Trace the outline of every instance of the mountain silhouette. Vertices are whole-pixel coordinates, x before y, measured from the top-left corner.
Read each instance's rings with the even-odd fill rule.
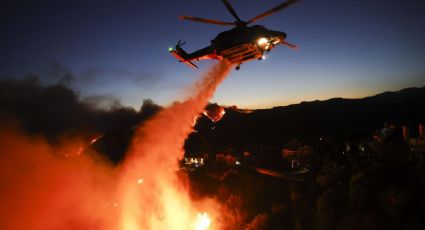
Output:
[[[369,135],[382,128],[384,123],[388,122],[397,126],[405,125],[415,127],[420,123],[425,123],[425,87],[419,88],[408,88],[394,92],[386,92],[373,96],[357,99],[334,98],[323,101],[314,101],[265,109],[254,110],[250,113],[233,108],[227,108],[226,113],[222,120],[217,123],[208,122],[207,118],[203,116],[195,129],[199,131],[194,135],[203,135],[209,143],[215,145],[219,148],[240,147],[259,145],[280,145],[289,139],[296,138],[307,141],[322,137],[335,138],[359,138]]]

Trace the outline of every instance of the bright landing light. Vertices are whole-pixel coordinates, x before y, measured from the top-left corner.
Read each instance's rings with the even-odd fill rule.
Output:
[[[260,46],[264,46],[267,45],[268,41],[266,38],[262,37],[257,40],[257,44]]]
[[[211,219],[209,218],[208,214],[204,212],[205,213],[199,213],[198,212],[196,221],[194,225],[195,230],[207,230],[209,227],[211,223]]]

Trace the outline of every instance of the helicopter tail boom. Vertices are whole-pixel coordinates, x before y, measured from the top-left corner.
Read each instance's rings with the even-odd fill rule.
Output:
[[[195,64],[188,60],[189,59],[188,56],[189,56],[186,51],[185,51],[180,47],[186,42],[181,43],[180,40],[174,49],[172,48],[169,49],[170,53],[174,56],[181,62],[182,62],[188,66],[194,69],[199,68]]]
[[[190,61],[189,61],[186,59],[185,58],[181,53],[176,50],[173,50],[169,52],[174,56],[181,62],[182,62],[188,66],[195,69],[199,67],[195,65],[195,64]]]

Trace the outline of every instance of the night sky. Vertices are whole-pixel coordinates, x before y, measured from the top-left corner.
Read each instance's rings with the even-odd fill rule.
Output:
[[[184,98],[184,90],[202,74],[206,72],[213,61],[198,62],[200,69],[192,70],[169,54],[168,47],[174,46],[179,39],[186,41],[185,50],[191,52],[209,45],[209,41],[218,33],[232,27],[222,26],[179,20],[178,15],[189,15],[228,21],[234,21],[220,0],[144,1],[7,1],[0,2],[0,79],[22,79],[30,75],[38,76],[43,84],[63,83],[68,85],[80,94],[82,98],[90,96],[104,96],[119,99],[123,105],[139,108],[143,100],[149,98],[158,104],[165,105]],[[280,46],[274,49],[264,61],[255,61],[244,63],[239,71],[233,71],[221,85],[212,101],[226,105],[236,105],[242,108],[266,108],[312,100],[336,97],[357,98],[371,95],[385,91],[425,85],[425,2],[421,0],[303,0],[286,9],[256,23],[288,34],[287,41],[298,45],[301,49],[296,51]],[[280,3],[280,0],[230,0],[240,17],[247,20]]]

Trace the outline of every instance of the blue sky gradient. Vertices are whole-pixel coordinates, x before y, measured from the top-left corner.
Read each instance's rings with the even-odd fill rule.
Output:
[[[168,53],[167,48],[174,45],[180,38],[186,41],[185,50],[190,51],[205,47],[216,34],[231,27],[219,26],[179,20],[178,15],[190,15],[222,20],[234,21],[219,0],[204,1],[189,0],[177,1],[127,1],[104,1],[6,1],[0,11],[2,34],[0,41],[0,78],[20,79],[29,74],[35,74],[46,84],[59,82],[64,74],[69,73],[73,76],[68,84],[83,97],[94,95],[107,95],[118,98],[123,105],[139,108],[143,100],[149,98],[162,105],[167,105],[178,99],[183,99],[185,89],[207,71],[211,61],[199,63],[200,69],[195,71],[180,63]],[[243,108],[266,108],[312,100],[339,97],[358,98],[385,91],[425,85],[425,2],[418,0],[407,1],[397,0],[303,0],[280,12],[257,22],[271,29],[287,32],[287,40],[298,45],[301,50],[295,51],[279,46],[269,54],[266,60],[244,63],[239,71],[233,71],[219,88],[212,101],[226,105],[236,105]],[[280,3],[276,0],[256,1],[229,0],[241,18],[248,19]]]

